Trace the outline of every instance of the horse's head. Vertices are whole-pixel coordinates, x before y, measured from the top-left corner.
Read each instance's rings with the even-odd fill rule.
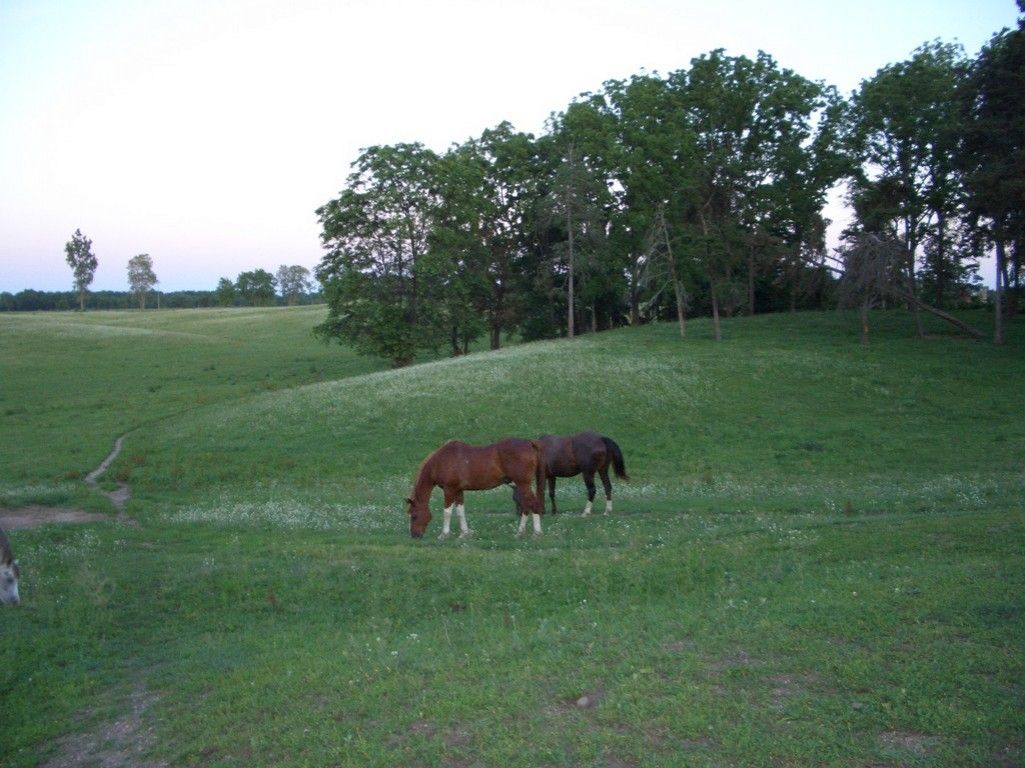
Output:
[[[432,517],[428,507],[427,501],[419,502],[410,497],[406,499],[406,512],[410,519],[410,533],[413,538],[422,538],[427,527]]]
[[[20,574],[18,563],[14,560],[9,541],[4,532],[0,529],[0,604],[11,605],[18,605],[20,601],[18,590],[18,581]]]

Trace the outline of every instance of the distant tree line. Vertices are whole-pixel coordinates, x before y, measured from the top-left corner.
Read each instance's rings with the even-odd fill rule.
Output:
[[[1020,295],[1025,216],[1025,29],[999,32],[973,60],[959,46],[936,42],[920,46],[907,61],[882,68],[846,100],[834,88],[780,67],[770,55],[732,57],[719,50],[694,58],[686,70],[609,81],[552,116],[542,136],[519,132],[505,122],[440,154],[418,143],[368,147],[358,157],[340,195],[317,210],[326,252],[316,270],[330,313],[317,332],[404,366],[424,350],[463,352],[482,335],[496,348],[508,332],[531,340],[659,319],[674,319],[685,336],[687,317],[710,314],[717,339],[721,315],[827,307],[852,294],[847,261],[883,258],[884,291],[864,289],[855,303],[872,307],[880,298],[940,312],[968,300],[977,280],[977,257],[997,253],[1000,296]],[[837,254],[827,252],[823,211],[827,192],[842,182],[855,217]],[[866,250],[865,237],[888,245]]]
[[[0,311],[59,311],[81,309],[78,291],[42,291],[27,289],[16,293],[6,292],[0,293]],[[137,294],[132,291],[90,291],[85,296],[85,310],[109,310],[138,308],[139,302]],[[159,293],[159,304],[161,308],[193,308],[218,306],[213,291],[175,291]]]
[[[151,301],[161,308],[170,309],[245,306],[307,305],[321,302],[322,298],[310,279],[310,270],[304,267],[281,265],[277,277],[261,269],[241,273],[235,282],[223,277],[215,290],[198,290],[159,292]],[[0,292],[0,311],[57,311],[78,309],[107,310],[142,308],[157,282],[149,255],[141,254],[128,261],[129,291],[87,291],[77,280],[75,291],[50,292],[27,289],[16,293]],[[77,231],[73,242],[83,241],[92,244]],[[90,262],[96,261],[89,248],[85,248],[91,258]]]

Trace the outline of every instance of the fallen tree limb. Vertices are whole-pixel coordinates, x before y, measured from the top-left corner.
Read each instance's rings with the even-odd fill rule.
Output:
[[[933,315],[956,327],[975,338],[982,339],[986,338],[983,333],[952,315],[926,303],[909,293],[898,288],[891,286],[889,290],[894,297],[913,305],[924,311]]]

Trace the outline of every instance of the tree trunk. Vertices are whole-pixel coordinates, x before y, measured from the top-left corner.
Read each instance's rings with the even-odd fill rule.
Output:
[[[983,338],[983,334],[976,329],[944,311],[933,307],[923,302],[919,299],[897,288],[893,288],[892,291],[897,299],[905,302],[917,310],[920,309],[934,315],[955,326],[976,338]]]
[[[714,281],[711,284],[711,292],[713,316],[713,320],[714,338],[716,342],[721,341],[721,333],[718,298]]]
[[[685,304],[686,300],[685,293],[680,283],[676,278],[674,269],[673,282],[675,295],[678,323],[681,338],[686,338]]]
[[[1005,287],[1010,290],[1006,298],[1006,318],[1011,319],[1017,316],[1020,307],[1021,285],[1021,266],[1022,242],[1019,238],[1013,245],[1011,256],[1007,261],[1010,272],[1010,279],[1005,281]]]
[[[675,260],[664,219],[662,221],[663,235],[665,241],[675,295],[678,321],[681,338],[685,338],[686,334],[685,315],[685,302],[686,298],[684,289],[678,277]]]
[[[869,338],[869,327],[868,323],[869,313],[869,306],[867,302],[862,302],[860,309],[860,323],[861,327],[860,344],[868,344]]]
[[[1002,237],[998,235],[996,246],[996,286],[994,304],[995,313],[994,318],[994,344],[1003,345],[1005,341],[1003,323],[1003,279],[1005,255],[1005,247]]]
[[[908,292],[911,297],[916,297],[916,283],[914,267],[914,251],[912,247],[908,255],[906,278],[907,276]],[[915,321],[917,334],[919,338],[924,338],[924,328],[919,310],[919,304],[915,301],[909,301],[909,307],[912,312]]]
[[[635,260],[631,267],[630,278],[630,315],[629,323],[632,327],[638,325],[640,321],[639,314],[638,270]]]
[[[85,290],[81,289],[79,291],[79,295],[80,311],[84,312],[85,308],[85,300],[86,294]]]
[[[946,284],[946,255],[945,240],[946,218],[943,212],[938,212],[937,229],[938,237],[935,264],[936,295],[934,303],[936,307],[943,307],[944,303]]]
[[[753,316],[755,307],[755,292],[754,285],[755,281],[754,277],[755,273],[754,244],[752,243],[749,250],[748,265],[748,299],[747,316]]]
[[[568,247],[568,299],[567,318],[568,338],[573,338],[575,334],[574,317],[574,244],[572,214],[572,205],[569,199],[569,192],[567,187],[566,211],[567,215]],[[570,166],[572,167],[573,161],[572,147],[571,146],[569,157]]]

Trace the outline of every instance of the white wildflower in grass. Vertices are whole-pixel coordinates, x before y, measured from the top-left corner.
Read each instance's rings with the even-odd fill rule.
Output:
[[[188,506],[167,516],[169,522],[184,523],[205,523],[221,525],[250,527],[268,525],[277,527],[326,531],[335,530],[352,530],[365,532],[382,531],[398,531],[402,521],[395,509],[371,504],[329,504],[322,501],[307,501],[289,498],[271,499],[259,501],[243,501],[222,497],[212,502]]]
[[[32,504],[47,506],[55,506],[68,503],[79,490],[79,486],[65,482],[52,484],[6,485],[0,485],[0,503],[8,507],[26,506]]]

